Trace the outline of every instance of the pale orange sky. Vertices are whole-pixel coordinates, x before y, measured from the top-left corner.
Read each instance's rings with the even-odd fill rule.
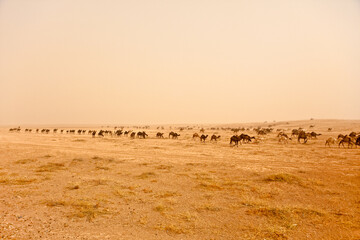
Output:
[[[352,0],[297,0],[219,1],[203,0],[160,1],[60,0],[0,0],[0,124],[128,124],[195,123],[225,123],[322,118],[360,119],[360,1]]]

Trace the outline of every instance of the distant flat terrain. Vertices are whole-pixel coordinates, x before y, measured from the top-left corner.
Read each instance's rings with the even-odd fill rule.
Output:
[[[21,132],[9,132],[9,128],[0,128],[0,239],[242,239],[360,239],[360,148],[339,148],[337,144],[325,148],[326,139],[354,131],[360,134],[360,120],[308,120],[301,121],[213,125],[188,125],[194,129],[188,130],[185,125],[165,125],[163,130],[152,125],[149,129],[138,129],[128,126],[123,130],[145,131],[150,136],[145,139],[109,136],[95,138],[87,134],[65,134],[68,129],[87,129],[101,130],[100,126],[57,127],[65,130],[63,134],[50,132],[49,134],[35,133],[34,129],[51,128],[44,126],[22,126]],[[309,139],[306,144],[299,144],[296,138],[286,144],[278,142],[276,129],[281,129],[290,136],[291,130],[299,127],[322,134],[315,139]],[[245,127],[241,132],[257,138],[250,143],[234,147],[229,144],[233,132],[227,128]],[[274,129],[272,133],[260,136],[250,129],[270,126]],[[208,137],[205,143],[191,137],[195,132],[201,135],[199,126],[203,127]],[[169,131],[180,133],[179,139],[168,139]],[[209,141],[212,134],[221,135],[217,142]],[[164,139],[156,138],[156,132],[164,132]],[[114,131],[114,127],[105,126],[101,129]],[[24,132],[24,128],[32,128],[32,133]],[[185,127],[182,132],[178,127]]]

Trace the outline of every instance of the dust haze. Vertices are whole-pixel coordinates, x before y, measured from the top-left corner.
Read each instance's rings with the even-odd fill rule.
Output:
[[[165,1],[109,1],[102,3],[95,1],[5,1],[0,1],[0,87],[2,91],[0,98],[0,124],[115,124],[202,123],[226,123],[320,118],[325,119],[360,119],[360,106],[357,95],[360,84],[360,31],[358,27],[360,20],[360,5],[358,1],[250,1],[229,1],[222,3],[215,1],[182,1],[177,3]]]

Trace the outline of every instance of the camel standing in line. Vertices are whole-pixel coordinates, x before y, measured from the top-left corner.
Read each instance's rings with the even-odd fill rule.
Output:
[[[157,138],[164,138],[164,135],[163,137],[164,133],[160,133],[159,131],[156,135]]]
[[[349,144],[348,145],[348,148],[350,148],[350,144],[352,148],[354,144],[355,144],[352,138],[346,135],[339,143],[339,148],[341,144],[344,148],[345,147],[344,144],[345,143]]]
[[[198,133],[194,133],[193,135],[193,139],[198,138],[200,137]]]
[[[233,135],[230,139],[230,146],[234,141],[234,145],[237,146],[238,146],[239,141],[241,140],[239,136],[237,135]],[[241,142],[240,143],[241,145]]]
[[[304,132],[306,131],[300,131],[298,135],[298,141],[300,144],[300,139],[303,139],[305,141],[303,143],[305,144],[307,142],[308,138],[306,133]]]
[[[216,136],[215,134],[211,136],[211,140],[209,141],[214,141],[212,140],[217,141],[221,136],[220,135]]]
[[[325,147],[328,145],[330,148],[332,143],[334,146],[336,143],[336,139],[333,137],[331,137],[327,139],[325,143]]]
[[[208,136],[209,135],[205,135],[203,133],[200,137],[200,141],[206,142],[205,141]]]
[[[169,139],[171,137],[173,139],[177,139],[179,135],[180,137],[180,134],[174,132],[170,132],[169,135]]]

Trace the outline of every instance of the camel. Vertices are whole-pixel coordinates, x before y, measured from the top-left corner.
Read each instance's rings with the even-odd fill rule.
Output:
[[[128,130],[130,131],[124,131],[124,136],[128,136],[128,134],[131,134],[132,130]]]
[[[357,132],[352,132],[348,135],[352,138],[355,138],[357,134],[355,133]]]
[[[332,132],[332,128],[328,128],[329,133],[331,130]]]
[[[339,134],[338,137],[338,141],[341,137],[341,139],[345,137],[343,134]]]
[[[163,137],[164,133],[160,133],[159,131],[156,135],[157,138],[164,138],[164,135]]]
[[[177,139],[179,135],[180,137],[180,134],[174,132],[170,132],[169,135],[169,139],[171,137],[173,139]]]
[[[96,131],[92,131],[92,137],[95,137],[96,135]]]
[[[336,139],[333,137],[331,137],[327,139],[325,143],[325,147],[328,145],[330,148],[332,143],[333,144],[335,145],[336,143]]]
[[[230,146],[234,141],[234,145],[237,146],[238,146],[239,141],[242,140],[239,138],[241,137],[237,135],[233,135],[230,139]]]
[[[318,134],[314,132],[311,132],[310,134],[310,138],[312,138],[314,137],[316,140],[318,135],[319,136],[323,134]]]
[[[255,139],[255,137],[250,137],[249,135],[245,134],[241,134],[240,137],[240,142],[241,140],[245,143],[247,143],[251,142],[251,139]]]
[[[123,131],[121,130],[116,130],[114,134],[117,136],[121,136],[123,133]]]
[[[198,138],[200,137],[198,133],[194,133],[193,135],[193,139]]]
[[[138,132],[137,135],[138,138],[144,138],[145,140],[146,136],[148,136],[145,132],[145,131],[141,132]]]
[[[339,142],[339,148],[341,144],[344,148],[345,147],[344,144],[345,143],[349,144],[348,145],[348,148],[350,148],[350,144],[352,148],[354,144],[355,144],[352,138],[346,135],[345,135],[343,139]]]
[[[306,131],[300,131],[298,135],[298,141],[300,144],[300,139],[303,139],[305,141],[303,143],[305,144],[307,142],[308,138],[306,133],[304,132]]]
[[[202,127],[200,130],[201,133],[204,133],[205,131],[204,127],[203,129]]]
[[[212,140],[216,141],[222,136],[218,135],[220,136],[216,136],[215,134],[211,136],[211,141],[214,141]]]
[[[298,136],[299,134],[299,130],[297,129],[293,129],[292,132],[291,136]]]
[[[282,132],[280,132],[277,137],[281,138],[282,136],[289,140],[291,140],[293,139],[289,137],[286,133]]]
[[[281,135],[279,138],[278,142],[281,143],[287,144],[289,139],[286,135]]]
[[[356,145],[360,146],[360,135],[356,140],[355,145]]]
[[[200,137],[200,141],[206,142],[205,141],[208,136],[209,135],[205,135],[203,133]]]
[[[103,137],[104,137],[104,130],[100,130],[98,134],[98,136]]]
[[[134,139],[136,134],[137,133],[133,132],[130,134],[130,138]]]

